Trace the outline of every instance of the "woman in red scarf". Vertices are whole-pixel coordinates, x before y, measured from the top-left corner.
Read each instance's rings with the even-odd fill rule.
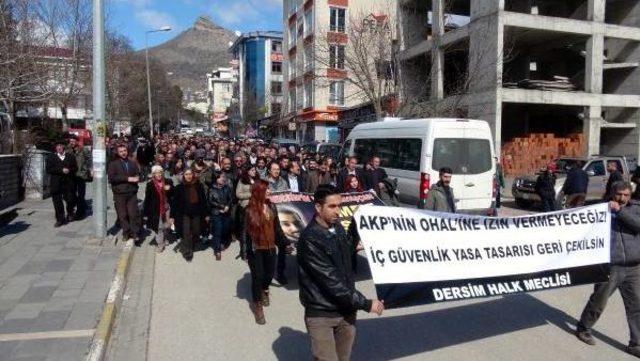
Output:
[[[160,253],[165,249],[165,240],[168,229],[172,226],[168,216],[169,204],[173,187],[173,181],[164,177],[164,169],[158,165],[154,165],[152,168],[150,181],[146,184],[145,197],[143,207],[143,213],[147,220],[146,227],[156,233],[157,252]]]

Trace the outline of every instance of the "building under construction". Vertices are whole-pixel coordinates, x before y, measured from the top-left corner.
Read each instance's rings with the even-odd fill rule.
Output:
[[[640,0],[400,0],[398,6],[402,94],[405,104],[439,104],[440,109],[452,108],[460,116],[486,120],[492,125],[497,150],[516,137],[525,137],[533,133],[551,133],[562,137],[571,134],[582,134],[582,155],[606,153],[624,155],[637,160],[640,146]]]

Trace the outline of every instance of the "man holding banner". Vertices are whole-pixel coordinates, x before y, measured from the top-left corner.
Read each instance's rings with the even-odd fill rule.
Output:
[[[604,310],[608,300],[616,289],[620,291],[626,311],[630,334],[630,339],[627,352],[640,358],[640,206],[630,203],[632,190],[629,182],[618,182],[613,184],[611,191],[613,199],[609,204],[613,216],[612,225],[612,237],[610,278],[608,282],[597,283],[589,300],[582,313],[576,332],[578,339],[590,345],[595,345],[595,341],[591,333],[591,329],[597,321]]]
[[[351,255],[355,250],[354,240],[349,237],[339,222],[342,198],[334,187],[322,185],[314,194],[316,215],[300,237],[297,253],[299,268],[300,300],[305,309],[305,323],[311,339],[312,351],[315,360],[349,360],[355,336],[356,311],[361,310],[381,315],[384,309],[382,301],[368,299],[355,289],[355,281],[351,272]]]

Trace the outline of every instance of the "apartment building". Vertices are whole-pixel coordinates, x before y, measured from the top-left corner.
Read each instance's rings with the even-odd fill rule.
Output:
[[[278,118],[280,113],[283,95],[283,54],[282,43],[283,39],[282,32],[276,31],[257,31],[243,34],[236,39],[230,50],[234,54],[234,59],[237,63],[238,80],[236,84],[236,91],[239,101],[239,117],[247,124],[251,124],[255,128],[262,122],[271,118]]]
[[[295,133],[297,139],[303,143],[318,141],[338,142],[338,123],[343,111],[360,105],[366,102],[366,97],[347,80],[350,75],[345,63],[345,52],[349,44],[349,26],[365,26],[375,19],[392,24],[397,6],[396,0],[284,0],[284,40],[285,72],[284,92],[286,96],[286,106],[284,120]]]
[[[630,0],[398,0],[398,10],[403,103],[441,104],[445,108],[453,105],[459,116],[488,120],[492,127],[497,151],[511,139],[531,133],[552,133],[556,134],[583,133],[585,140],[583,155],[604,153],[624,155],[637,159],[640,145],[640,1]],[[466,78],[466,89],[460,92],[461,76]]]
[[[212,126],[219,131],[225,131],[228,129],[229,112],[233,102],[238,100],[234,96],[234,88],[237,81],[237,73],[233,67],[220,67],[214,72],[207,74],[208,109]]]

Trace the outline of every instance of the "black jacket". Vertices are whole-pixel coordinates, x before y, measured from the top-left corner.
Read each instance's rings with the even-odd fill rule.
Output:
[[[604,201],[608,201],[613,198],[611,197],[613,196],[612,191],[612,185],[617,182],[622,181],[624,181],[623,175],[620,171],[616,170],[616,171],[610,174],[606,184],[605,193],[603,197]]]
[[[234,198],[232,194],[231,189],[227,184],[219,188],[216,184],[209,189],[208,196],[208,204],[212,215],[219,215],[224,208],[228,206],[228,211],[224,215],[230,215],[233,202]]]
[[[107,172],[109,181],[111,185],[114,194],[118,194],[137,193],[138,189],[138,184],[129,182],[127,181],[128,177],[140,176],[140,169],[137,162],[131,159],[127,159],[127,167],[122,159],[118,158],[109,163]]]
[[[541,198],[546,199],[550,199],[555,200],[556,195],[555,192],[555,187],[556,179],[554,175],[547,173],[549,172],[545,172],[540,174],[536,180],[535,187],[536,192]]]
[[[49,156],[46,163],[46,170],[50,177],[50,190],[52,194],[71,192],[74,190],[74,177],[77,170],[77,164],[75,156],[70,153],[65,153],[65,157],[64,161],[59,158],[57,154],[54,153]],[[63,167],[69,169],[69,171],[66,175],[63,171]]]
[[[382,168],[378,168],[376,169],[369,169],[364,171],[364,183],[363,188],[366,190],[374,189],[379,196],[380,194],[379,183],[383,182],[384,179],[388,178],[386,171]]]
[[[198,201],[195,205],[189,203],[185,185],[182,183],[175,187],[172,196],[172,200],[170,212],[171,218],[173,218],[177,221],[186,215],[194,217],[195,216],[201,216],[203,217],[208,216],[209,212],[208,204],[204,188],[201,182],[197,181],[195,183],[198,196]]]
[[[160,216],[159,212],[160,200],[155,190],[154,180],[150,180],[146,185],[144,202],[143,203],[143,214],[147,219],[146,224],[147,228],[157,233]],[[167,204],[167,208],[171,203],[171,199],[174,188],[172,180],[164,178],[165,185],[169,185],[171,189],[165,192]]]
[[[345,168],[341,169],[336,178],[336,184],[337,188],[341,190],[344,188],[345,182],[349,174],[348,170],[345,166]],[[364,172],[361,168],[356,168],[355,173],[357,178],[359,182],[362,187],[366,186],[365,181]]]
[[[276,246],[281,247],[285,247],[289,245],[290,241],[286,237],[281,227],[276,206],[272,203],[268,203],[270,208],[275,217],[273,218],[275,234],[275,240]],[[249,228],[248,225],[249,212],[247,211],[244,218],[244,230],[242,233],[243,240],[242,238],[243,246],[241,247],[242,257],[243,259],[255,252],[255,248],[253,240],[251,236],[248,231]]]
[[[582,193],[586,193],[588,188],[589,178],[587,172],[580,168],[574,167],[569,171],[566,179],[563,186],[562,191],[567,195]]]
[[[335,234],[319,225],[314,218],[301,235],[298,243],[297,256],[299,267],[299,295],[307,317],[337,317],[353,315],[357,310],[370,311],[372,302],[355,289],[355,282],[352,271],[352,256],[355,251],[355,237],[349,237],[340,224],[335,225]]]
[[[306,179],[306,177],[301,173],[298,177],[297,175],[298,186],[299,192],[302,193],[307,192]],[[289,189],[291,189],[291,185],[289,175],[287,174],[286,173],[284,177],[282,177],[286,182],[289,187]]]

